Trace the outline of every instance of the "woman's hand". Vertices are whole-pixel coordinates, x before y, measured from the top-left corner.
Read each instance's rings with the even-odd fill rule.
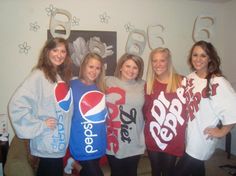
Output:
[[[45,120],[46,126],[51,129],[54,130],[55,129],[57,124],[57,120],[55,118],[49,117],[49,118]]]
[[[229,124],[231,125],[223,125],[222,128],[215,127],[211,128],[213,127],[209,127],[205,128],[204,133],[206,136],[207,134],[207,139],[218,138],[224,137],[234,126],[234,124]]]

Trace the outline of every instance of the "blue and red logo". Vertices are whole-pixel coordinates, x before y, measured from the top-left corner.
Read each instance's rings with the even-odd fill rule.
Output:
[[[102,92],[98,91],[88,91],[90,92],[86,92],[81,98],[79,102],[79,107],[82,117],[87,121],[93,123],[101,123],[105,121],[106,119],[107,114],[107,110],[105,100],[105,96]]]
[[[60,83],[59,81],[55,87],[54,92],[56,100],[60,108],[66,112],[69,110],[72,103],[72,92],[71,90],[66,83],[61,81]]]

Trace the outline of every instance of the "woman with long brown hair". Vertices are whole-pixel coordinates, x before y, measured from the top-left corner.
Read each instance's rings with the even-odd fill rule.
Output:
[[[226,135],[232,128],[236,122],[236,112],[235,108],[236,102],[236,94],[232,87],[222,74],[220,67],[220,58],[215,48],[211,43],[204,41],[197,41],[192,47],[188,58],[188,62],[193,72],[187,76],[188,80],[185,94],[187,101],[187,110],[189,119],[186,137],[186,147],[185,154],[179,161],[174,172],[176,176],[205,176],[205,172],[204,161],[208,160],[211,157],[215,150],[217,142],[220,138]]]
[[[54,38],[47,41],[42,50],[37,65],[16,91],[10,101],[9,106],[9,113],[12,124],[18,137],[24,139],[30,139],[30,151],[32,155],[40,158],[39,164],[37,172],[37,176],[50,176],[54,175],[61,176],[63,175],[63,160],[69,141],[70,130],[73,106],[73,101],[72,94],[69,83],[72,76],[71,67],[71,60],[69,55],[68,44],[66,40],[62,38]]]

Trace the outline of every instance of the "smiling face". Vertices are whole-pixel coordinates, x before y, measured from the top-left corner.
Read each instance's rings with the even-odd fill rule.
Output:
[[[56,47],[48,51],[48,57],[52,64],[55,68],[62,64],[67,56],[67,52],[64,44],[63,43],[59,43]]]
[[[126,60],[123,64],[120,69],[121,75],[121,80],[125,81],[134,80],[137,78],[139,71],[139,69],[137,65],[132,59],[127,59],[129,60]]]
[[[196,72],[200,77],[205,78],[206,74],[207,76],[208,70],[208,64],[210,61],[210,60],[207,54],[200,46],[196,46],[193,50],[192,52],[191,59],[192,64]]]
[[[94,58],[90,58],[87,63],[83,69],[83,76],[82,78],[85,83],[89,85],[90,84],[92,84],[96,82],[96,80],[101,72],[102,67],[102,63],[98,60]]]
[[[165,52],[158,52],[154,54],[151,61],[152,67],[153,70],[158,78],[162,80],[163,79],[164,79],[168,78],[169,74],[169,68],[168,70],[169,64],[169,58],[168,60],[169,55]]]

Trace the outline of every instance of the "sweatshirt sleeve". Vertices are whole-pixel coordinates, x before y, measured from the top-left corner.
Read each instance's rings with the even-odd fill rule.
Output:
[[[212,104],[216,114],[222,121],[223,125],[227,125],[236,123],[236,95],[235,91],[232,87],[230,83],[224,78],[223,77],[219,77],[216,82],[216,86],[217,84],[218,86],[216,90],[216,96],[212,96]]]
[[[20,86],[16,91],[12,97],[8,105],[9,115],[11,121],[14,129],[16,133],[19,138],[30,139],[31,139],[37,136],[46,128],[47,128],[45,123],[44,121],[39,119],[37,115],[37,93],[36,93],[40,86],[39,87],[40,82],[35,73],[32,73]]]
[[[151,100],[150,99],[151,95],[147,95],[146,92],[146,83],[144,86],[144,97],[145,99],[144,104],[142,110],[144,117],[145,120],[146,118],[146,114],[149,109],[150,104]]]

